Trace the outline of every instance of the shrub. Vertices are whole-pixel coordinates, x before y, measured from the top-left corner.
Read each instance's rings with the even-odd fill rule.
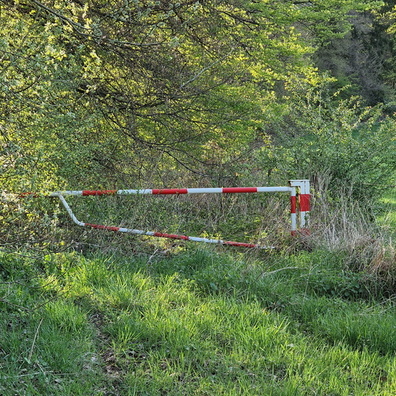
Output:
[[[371,199],[383,193],[384,186],[394,184],[394,176],[396,169],[394,121],[393,117],[384,117],[382,107],[369,108],[362,106],[358,97],[339,101],[338,94],[332,95],[323,87],[311,88],[301,87],[295,98],[287,103],[284,116],[274,124],[263,126],[269,130],[272,137],[272,146],[266,145],[255,151],[257,166],[274,181],[296,177],[311,179],[317,192],[324,189],[336,199],[344,190],[355,199],[364,200]]]

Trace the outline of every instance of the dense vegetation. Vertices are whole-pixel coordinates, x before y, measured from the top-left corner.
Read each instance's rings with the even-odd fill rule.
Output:
[[[158,183],[178,184],[182,171],[196,183],[239,184],[238,176],[254,174],[261,183],[286,180],[294,175],[301,177],[318,177],[327,171],[331,177],[349,182],[368,183],[391,174],[394,158],[388,158],[383,149],[393,137],[393,76],[392,52],[393,48],[392,17],[388,7],[377,1],[333,1],[304,2],[190,1],[185,2],[145,1],[127,2],[1,1],[1,8],[1,152],[3,189],[12,192],[55,189],[73,184],[73,188],[105,187]],[[334,151],[329,148],[329,140],[336,146]]]
[[[396,8],[391,0],[319,0],[273,1],[219,0],[110,0],[0,0],[0,394],[10,395],[396,395],[395,328],[396,255],[395,251],[396,97]],[[281,195],[261,197],[173,197],[164,199],[107,197],[69,199],[78,217],[92,222],[274,245],[276,250],[264,251],[195,247],[187,243],[113,234],[74,227],[57,200],[41,196],[20,197],[22,191],[46,192],[59,190],[176,187],[285,185],[289,179],[311,179],[312,187],[311,236],[289,237],[288,204]]]

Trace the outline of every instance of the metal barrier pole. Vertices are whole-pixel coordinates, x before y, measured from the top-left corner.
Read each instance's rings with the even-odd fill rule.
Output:
[[[85,223],[77,219],[64,196],[91,196],[114,195],[147,194],[157,195],[184,194],[198,194],[203,193],[207,194],[216,193],[226,194],[233,193],[249,193],[272,192],[290,192],[290,198],[291,234],[295,236],[298,232],[307,235],[310,233],[307,227],[307,216],[310,211],[310,180],[302,179],[300,180],[289,180],[289,187],[242,187],[220,188],[192,188],[170,189],[136,189],[114,190],[95,190],[61,191],[50,193],[46,196],[56,197],[59,198],[70,217],[75,224],[98,229],[158,237],[193,241],[198,242],[211,243],[245,247],[271,249],[275,247],[261,246],[254,244],[196,237],[192,237],[183,235],[170,234],[119,227]],[[37,196],[37,194],[29,192],[20,194],[21,197],[32,196]],[[299,211],[299,220],[297,223],[297,211]]]

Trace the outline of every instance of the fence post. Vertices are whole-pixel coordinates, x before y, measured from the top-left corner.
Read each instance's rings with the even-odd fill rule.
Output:
[[[290,180],[289,182],[290,186],[298,188],[297,202],[299,209],[299,232],[304,235],[309,235],[310,231],[308,227],[308,215],[310,211],[310,200],[311,196],[310,191],[310,181],[307,179],[302,179],[300,180]],[[292,201],[291,205],[292,211],[295,210],[296,212],[296,205]]]

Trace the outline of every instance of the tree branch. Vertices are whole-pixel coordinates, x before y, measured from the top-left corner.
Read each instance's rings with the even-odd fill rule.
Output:
[[[106,35],[102,34],[98,34],[92,31],[91,27],[86,27],[77,22],[76,22],[42,3],[36,0],[31,0],[36,6],[44,10],[49,14],[54,16],[60,19],[65,23],[69,25],[80,35],[97,40],[103,42],[107,42],[113,45],[125,47],[125,46],[142,47],[154,46],[163,45],[163,43],[155,42],[157,43],[140,43],[134,42],[109,39]],[[86,33],[83,32],[86,31]]]

